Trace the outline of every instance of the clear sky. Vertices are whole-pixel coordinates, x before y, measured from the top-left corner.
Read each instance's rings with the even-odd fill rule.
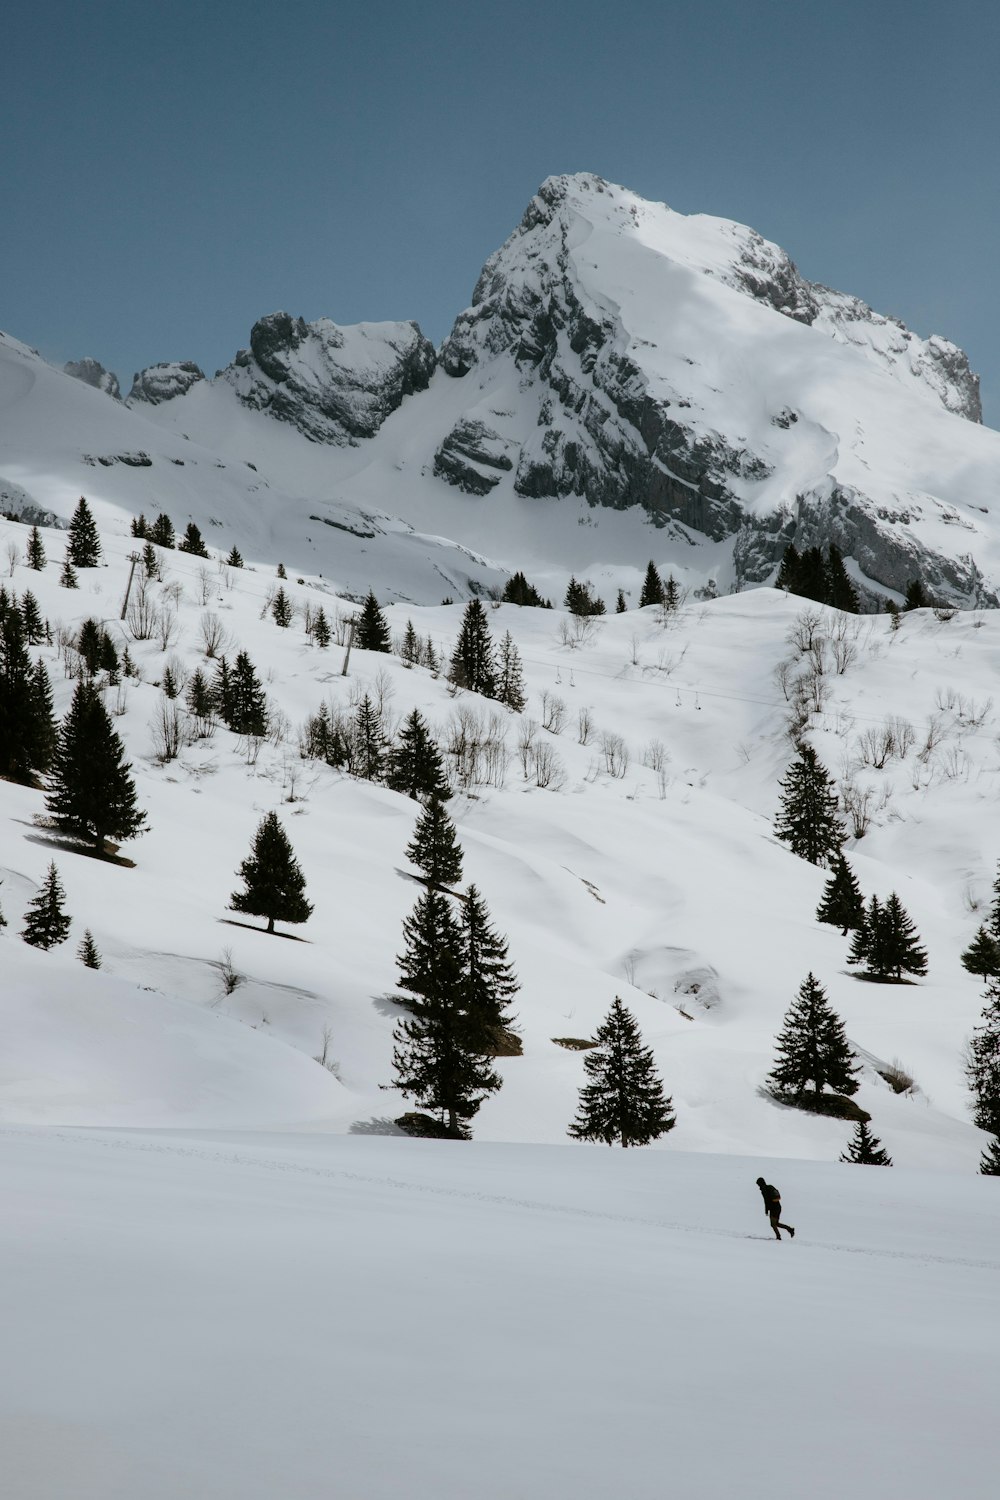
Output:
[[[1000,207],[1000,6],[975,0],[846,0],[793,4],[780,0],[498,0],[494,4],[439,0],[198,0],[8,0],[3,8],[0,119],[0,326],[56,361],[90,355],[116,371],[126,388],[134,370],[158,360],[192,358],[211,374],[245,344],[254,319],[275,309],[341,321],[415,318],[436,342],[469,299],[481,262],[511,232],[538,183],[551,173],[591,170],[684,212],[706,211],[747,222],[787,249],[806,276],[859,295],[925,335],[937,331],[964,345],[982,376],[988,420],[1000,426],[1000,300],[996,295]]]

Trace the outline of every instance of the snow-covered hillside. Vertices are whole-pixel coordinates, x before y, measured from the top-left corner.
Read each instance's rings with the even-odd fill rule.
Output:
[[[505,1084],[475,1119],[479,1140],[563,1141],[583,1076],[581,1056],[551,1039],[590,1037],[618,993],[634,1011],[675,1103],[678,1124],[659,1149],[836,1159],[846,1143],[846,1125],[782,1108],[760,1093],[783,1016],[808,970],[816,971],[864,1064],[861,1102],[898,1165],[974,1172],[985,1137],[970,1124],[961,1050],[981,1007],[980,984],[958,964],[988,895],[998,851],[989,812],[997,791],[996,717],[986,692],[1000,654],[1000,615],[913,613],[894,631],[888,617],[851,617],[820,609],[824,671],[809,737],[870,826],[848,850],[866,895],[898,892],[930,952],[930,974],[914,986],[865,984],[845,965],[847,941],[813,919],[826,876],[773,838],[778,781],[791,755],[785,729],[789,708],[774,672],[785,660],[804,666],[794,636],[804,602],[767,590],[685,607],[664,621],[655,607],[588,622],[554,611],[498,606],[488,614],[495,637],[509,629],[523,657],[530,702],[519,716],[390,655],[354,650],[344,677],[342,648],[310,645],[301,620],[281,630],[265,612],[274,570],[234,568],[166,552],[166,578],[150,595],[172,620],[170,642],[133,639],[119,620],[131,541],[105,534],[105,567],[82,571],[77,592],[57,585],[65,532],[43,530],[50,566],[38,574],[16,559],[7,589],[34,592],[58,640],[95,615],[128,647],[143,675],[106,694],[132,761],[151,831],[130,848],[132,870],[57,848],[32,819],[44,809],[40,792],[0,783],[0,895],[10,926],[0,939],[5,973],[0,1118],[10,1121],[134,1125],[312,1125],[339,1132],[387,1131],[406,1103],[389,1091],[400,929],[420,890],[404,854],[418,810],[408,798],[299,757],[297,727],[326,700],[348,711],[365,691],[381,701],[390,727],[416,705],[448,746],[458,728],[497,741],[492,783],[473,784],[450,804],[465,852],[465,879],[476,881],[509,945],[523,987],[516,1003],[525,1055],[499,1061]],[[161,765],[153,753],[166,664],[180,677],[205,662],[201,623],[207,613],[255,661],[281,730],[257,752],[222,728]],[[238,925],[226,907],[262,812],[278,810],[306,874],[315,911],[295,942]],[[22,912],[55,857],[74,921],[72,941],[43,955],[17,938]],[[459,631],[460,605],[388,610],[397,636],[409,618],[446,658]],[[285,585],[298,608],[322,602],[331,620],[348,610],[314,577]],[[908,722],[882,770],[869,764],[886,719]],[[72,953],[89,926],[106,961],[97,974],[83,969]],[[72,693],[56,646],[35,648],[50,665],[60,712]],[[896,1058],[912,1073],[917,1090],[897,1096],[879,1075]],[[227,996],[218,967],[227,949],[246,982]],[[2,522],[0,552],[26,548],[26,527]]]

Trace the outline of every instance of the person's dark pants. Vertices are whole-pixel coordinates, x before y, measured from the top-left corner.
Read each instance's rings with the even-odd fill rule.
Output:
[[[769,1209],[769,1219],[776,1238],[780,1240],[780,1229],[784,1229],[790,1234],[794,1233],[790,1226],[780,1223],[781,1206],[779,1204]]]

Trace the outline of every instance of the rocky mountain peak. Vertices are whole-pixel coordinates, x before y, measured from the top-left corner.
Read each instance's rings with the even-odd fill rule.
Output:
[[[115,399],[122,398],[118,378],[113,372],[109,371],[97,360],[88,357],[81,360],[68,362],[63,366],[65,373],[92,387],[101,390]]]
[[[143,403],[156,405],[187,393],[193,385],[205,379],[204,373],[197,364],[189,361],[157,363],[135,374],[127,400],[128,404]]]

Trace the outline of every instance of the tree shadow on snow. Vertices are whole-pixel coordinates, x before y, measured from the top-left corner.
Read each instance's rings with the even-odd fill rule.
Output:
[[[355,1121],[350,1125],[348,1133],[353,1135],[376,1136],[391,1136],[395,1137],[404,1136],[405,1132],[398,1127],[393,1120],[388,1117],[373,1116],[368,1120]]]
[[[275,930],[273,933],[268,933],[266,928],[228,918],[217,918],[220,923],[240,928],[252,932],[301,943],[309,943],[309,940],[295,934]]]
[[[25,836],[27,841],[52,849],[97,860],[101,862],[123,868],[132,869],[136,867],[136,861],[113,852],[106,847],[102,850],[53,834],[44,835],[35,831]]]

